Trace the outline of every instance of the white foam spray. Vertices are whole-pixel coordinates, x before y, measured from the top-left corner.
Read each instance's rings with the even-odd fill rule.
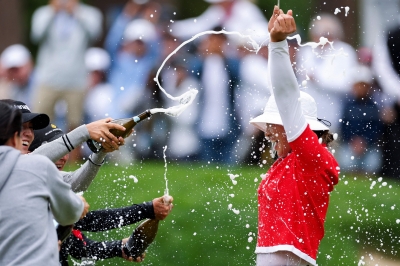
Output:
[[[250,51],[257,53],[261,48],[264,43],[269,41],[269,38],[266,38],[260,45],[249,35],[244,35],[238,32],[233,31],[233,32],[223,30],[219,31],[213,31],[204,31],[195,35],[191,39],[187,40],[180,45],[172,52],[166,57],[161,65],[158,70],[154,79],[158,86],[161,91],[170,99],[179,102],[179,105],[171,107],[166,109],[162,108],[155,108],[150,110],[151,114],[163,112],[168,115],[173,116],[177,116],[181,114],[193,101],[198,93],[198,89],[191,89],[179,96],[175,97],[167,93],[164,89],[159,82],[159,75],[164,66],[168,60],[175,54],[185,45],[201,36],[208,34],[218,34],[237,35],[242,38],[249,39],[247,43],[251,45]]]
[[[165,167],[164,178],[166,186],[166,188],[164,194],[165,195],[169,195],[168,181],[167,176],[167,166],[166,155],[165,153],[167,149],[167,145],[163,147],[163,156],[165,164],[164,167]]]

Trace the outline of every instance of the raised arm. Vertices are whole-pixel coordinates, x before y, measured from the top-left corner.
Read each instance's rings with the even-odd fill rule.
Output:
[[[93,139],[102,144],[106,152],[110,152],[119,149],[119,144],[124,143],[123,137],[118,138],[109,132],[110,129],[115,129],[124,131],[126,129],[122,126],[114,123],[108,123],[112,120],[110,118],[99,120],[86,125],[83,125],[73,130],[67,134],[63,136],[58,139],[46,144],[42,145],[34,151],[33,150],[32,154],[40,154],[48,157],[51,161],[55,162],[89,139]]]
[[[171,204],[165,204],[164,197],[160,197],[154,199],[151,201],[140,204],[135,204],[131,206],[121,208],[92,211],[88,213],[85,218],[82,219],[75,224],[75,228],[84,231],[89,231],[93,232],[109,230],[132,224],[144,219],[155,219],[162,220],[166,218],[170,212],[173,205]],[[171,202],[174,200],[171,196]]]
[[[45,38],[54,19],[56,13],[54,9],[50,6],[45,6],[40,8],[35,11],[32,17],[31,25],[31,36],[32,42],[37,44],[41,42]]]
[[[77,147],[90,138],[89,133],[84,124],[61,137],[51,142],[42,145],[33,151],[32,154],[39,154],[48,157],[51,161],[55,162],[70,152]]]
[[[133,18],[134,14],[135,11],[132,11],[130,7],[133,3],[127,3],[125,8],[124,9],[121,14],[119,14],[113,23],[107,34],[104,47],[108,52],[110,54],[111,58],[115,58],[122,44],[123,40],[124,31],[126,27]]]
[[[127,207],[111,209],[97,210],[89,212],[84,218],[75,223],[75,228],[84,231],[94,232],[103,231],[119,228],[122,226],[130,225],[147,218],[150,219],[154,219],[155,216],[152,202],[150,201],[145,203],[139,204],[135,204]]]
[[[269,23],[270,38],[269,49],[269,68],[273,92],[282,121],[284,127],[286,132],[288,141],[291,142],[301,135],[301,133],[305,130],[307,123],[301,109],[301,105],[299,100],[300,94],[297,81],[291,65],[286,37],[296,31],[296,25],[290,9],[285,15],[276,5],[274,11]]]
[[[82,4],[78,4],[76,8],[74,9],[73,14],[76,18],[79,24],[86,33],[90,42],[93,42],[97,40],[101,34],[102,30],[102,24],[103,20],[101,12],[95,8]]]

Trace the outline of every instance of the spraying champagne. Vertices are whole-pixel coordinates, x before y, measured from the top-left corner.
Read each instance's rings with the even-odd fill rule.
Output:
[[[140,122],[147,118],[150,118],[153,114],[158,113],[164,113],[170,116],[174,116],[174,117],[178,116],[192,103],[198,92],[197,90],[192,89],[186,92],[179,97],[173,99],[175,100],[179,100],[180,104],[166,109],[162,108],[154,108],[141,113],[138,115],[131,118],[128,118],[112,120],[111,123],[117,123],[125,127],[127,129],[124,131],[117,130],[112,128],[110,131],[114,136],[126,138],[134,127]],[[102,145],[98,142],[90,139],[86,142],[88,146],[92,152],[97,153],[102,149]]]
[[[140,122],[152,116],[152,112],[150,110],[146,110],[138,115],[130,118],[126,118],[113,120],[109,123],[114,123],[119,124],[125,127],[126,129],[127,130],[123,131],[115,129],[110,129],[110,133],[117,137],[120,137],[127,138],[133,128]],[[102,149],[102,145],[98,142],[90,139],[86,142],[88,146],[92,152],[97,153]]]

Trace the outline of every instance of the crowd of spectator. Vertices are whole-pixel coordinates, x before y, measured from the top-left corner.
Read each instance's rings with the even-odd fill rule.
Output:
[[[210,34],[202,36],[180,49],[165,65],[159,76],[161,85],[172,95],[179,95],[191,88],[200,90],[193,104],[177,118],[158,114],[148,121],[135,128],[135,134],[126,140],[127,146],[119,152],[121,159],[162,158],[162,147],[167,145],[170,158],[178,160],[229,163],[262,162],[263,152],[258,147],[264,136],[248,126],[250,118],[262,113],[265,103],[270,95],[268,68],[268,22],[262,12],[249,0],[206,0],[210,7],[198,17],[177,21],[155,0],[128,0],[107,29],[101,29],[103,16],[98,9],[75,0],[68,0],[66,6],[55,0],[35,11],[32,20],[31,41],[38,44],[39,50],[35,60],[27,48],[20,44],[11,45],[0,53],[0,98],[10,98],[25,102],[38,112],[49,114],[52,122],[63,118],[65,123],[57,123],[68,131],[81,124],[107,117],[120,118],[132,116],[147,109],[175,105],[158,88],[153,79],[164,59],[184,41],[203,31],[236,31],[252,37],[261,46],[257,53],[250,51],[247,40],[234,35]],[[384,38],[378,40],[374,50],[364,47],[354,47],[345,42],[343,26],[336,14],[323,13],[312,19],[309,28],[309,40],[318,43],[323,36],[333,43],[313,48],[290,41],[291,60],[302,90],[312,95],[318,104],[318,115],[339,138],[335,153],[343,171],[352,171],[363,174],[373,173],[396,177],[400,174],[397,164],[399,149],[400,106],[399,99],[400,70],[398,66],[398,49],[392,49],[400,39],[399,27]],[[92,46],[103,31],[106,37],[103,46]]]

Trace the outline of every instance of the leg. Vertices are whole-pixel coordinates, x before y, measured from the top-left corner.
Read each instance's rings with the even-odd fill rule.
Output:
[[[38,88],[36,95],[34,98],[33,105],[33,112],[44,113],[48,115],[50,119],[50,122],[54,122],[55,117],[54,108],[55,104],[59,98],[59,92],[55,90],[50,87],[44,85],[40,85]]]
[[[86,92],[83,90],[67,90],[62,92],[62,97],[67,103],[67,114],[68,130],[71,130],[82,124],[83,124],[83,115],[84,103]]]
[[[68,131],[72,130],[79,126],[79,125],[83,124],[83,107],[84,103],[85,95],[86,94],[84,90],[67,90],[62,92],[62,96],[65,100],[67,104],[67,124]],[[75,162],[81,160],[82,156],[81,145],[75,148],[70,154],[70,161]]]

